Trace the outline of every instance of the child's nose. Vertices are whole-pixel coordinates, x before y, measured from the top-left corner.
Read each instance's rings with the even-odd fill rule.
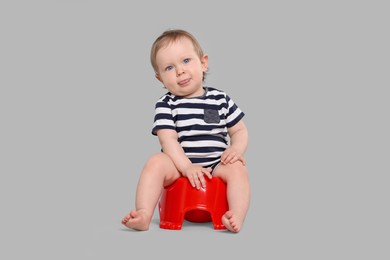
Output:
[[[177,77],[183,74],[184,73],[184,69],[183,71],[182,67],[177,67],[176,69],[176,73]]]

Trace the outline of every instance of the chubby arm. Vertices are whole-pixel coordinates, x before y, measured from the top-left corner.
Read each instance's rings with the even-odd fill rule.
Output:
[[[221,157],[221,160],[223,164],[233,163],[237,161],[241,161],[245,166],[246,162],[244,158],[244,155],[248,145],[248,131],[246,126],[243,120],[241,120],[232,127],[228,129],[228,131],[230,138],[230,147],[227,148],[224,152]]]
[[[176,131],[169,129],[159,129],[157,133],[163,152],[169,156],[172,160],[179,172],[184,176],[188,178],[192,186],[199,189],[201,186],[205,187],[205,182],[204,175],[211,179],[211,168],[203,168],[202,166],[193,164],[186,155],[182,147],[178,141],[178,135]]]
[[[159,139],[163,152],[169,156],[171,158],[179,172],[183,173],[187,167],[188,168],[192,163],[191,162],[185,154],[183,149],[179,143],[178,140],[178,136],[176,131],[168,129],[162,129],[157,131],[157,135]]]

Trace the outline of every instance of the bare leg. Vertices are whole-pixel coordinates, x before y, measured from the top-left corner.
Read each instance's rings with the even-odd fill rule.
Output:
[[[227,197],[229,208],[229,210],[223,215],[222,220],[223,223],[228,230],[232,232],[238,232],[240,231],[246,216],[249,207],[250,199],[250,187],[248,173],[246,167],[241,164],[240,160],[232,164],[221,164],[215,169],[214,176],[219,177],[227,184]]]
[[[153,156],[148,160],[143,169],[140,176],[137,188],[136,197],[136,209],[127,214],[122,220],[122,224],[131,229],[143,231],[148,230],[152,217],[163,187],[173,183],[180,175],[171,159],[165,153],[160,153]]]

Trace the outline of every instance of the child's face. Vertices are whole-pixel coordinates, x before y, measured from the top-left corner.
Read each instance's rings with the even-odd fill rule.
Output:
[[[208,63],[208,59],[207,54],[200,58],[195,51],[192,42],[188,39],[183,37],[162,48],[156,53],[156,63],[158,67],[158,71],[156,78],[161,81],[168,91],[177,96],[189,98],[203,95],[203,72],[206,72]]]

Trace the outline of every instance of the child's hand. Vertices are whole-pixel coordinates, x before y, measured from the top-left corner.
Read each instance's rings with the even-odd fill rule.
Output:
[[[241,161],[243,165],[246,165],[246,163],[245,159],[242,154],[237,151],[232,147],[228,147],[223,153],[221,156],[221,160],[222,164],[227,164],[231,163],[231,164],[236,162],[237,161]]]
[[[188,167],[182,172],[183,176],[187,177],[193,187],[195,187],[198,189],[202,188],[200,187],[205,187],[206,183],[204,176],[205,174],[210,180],[212,177],[211,173],[212,169],[211,167],[207,168],[203,168],[202,166],[192,164]]]

